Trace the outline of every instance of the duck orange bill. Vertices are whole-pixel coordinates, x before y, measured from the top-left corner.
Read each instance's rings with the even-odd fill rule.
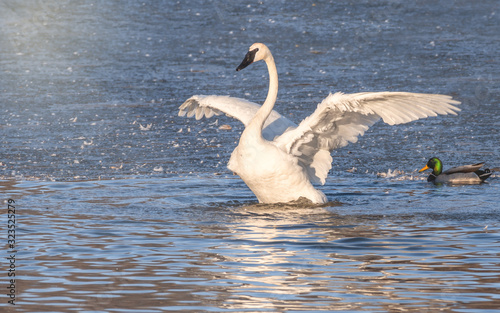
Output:
[[[422,172],[430,168],[426,165],[426,166],[419,170],[419,172]]]

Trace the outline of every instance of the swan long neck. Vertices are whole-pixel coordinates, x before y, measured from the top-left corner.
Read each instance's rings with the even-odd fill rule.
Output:
[[[269,75],[269,88],[267,96],[265,101],[252,120],[250,121],[249,126],[256,127],[256,132],[257,130],[261,136],[262,134],[262,129],[266,120],[272,111],[275,104],[277,98],[278,88],[278,76],[276,67],[273,56],[269,52],[268,56],[264,60],[267,66]]]

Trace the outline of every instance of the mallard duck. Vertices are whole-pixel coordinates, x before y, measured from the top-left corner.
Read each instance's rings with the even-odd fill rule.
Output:
[[[442,162],[438,157],[433,157],[427,162],[426,166],[419,170],[420,173],[428,169],[433,169],[432,173],[428,177],[426,181],[436,183],[463,184],[476,184],[484,182],[492,173],[489,169],[480,170],[484,163],[479,163],[450,168],[446,171],[442,172],[443,166]]]

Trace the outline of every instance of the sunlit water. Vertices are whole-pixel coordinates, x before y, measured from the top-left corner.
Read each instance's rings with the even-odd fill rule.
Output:
[[[355,311],[376,312],[495,312],[500,306],[500,227],[498,174],[494,174],[487,184],[467,186],[432,186],[417,172],[431,156],[440,156],[446,167],[484,161],[489,168],[499,168],[500,13],[498,1],[421,1],[412,5],[400,1],[315,3],[300,1],[274,2],[138,2],[4,1],[0,3],[0,178],[1,202],[7,214],[7,199],[16,201],[16,306],[9,305],[7,295],[1,296],[0,310],[12,312],[256,312]],[[234,71],[251,43],[258,41],[268,44],[275,56],[281,81],[277,110],[298,123],[330,92],[393,90],[450,94],[462,102],[460,115],[431,118],[399,126],[375,125],[357,142],[333,153],[333,167],[326,185],[319,187],[332,202],[320,207],[301,202],[284,205],[259,205],[244,183],[225,168],[242,128],[239,122],[223,117],[202,121],[177,117],[177,107],[192,94],[229,94],[262,102],[267,92],[266,68],[258,63],[239,73]],[[2,213],[2,288],[9,286],[8,268],[7,215]]]

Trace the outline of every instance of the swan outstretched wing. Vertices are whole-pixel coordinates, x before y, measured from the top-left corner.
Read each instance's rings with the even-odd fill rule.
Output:
[[[461,103],[445,95],[409,93],[405,92],[367,92],[365,93],[347,94],[339,93],[331,94],[320,103],[314,113],[302,121],[298,127],[289,130],[275,140],[276,144],[289,153],[297,156],[299,162],[307,171],[312,182],[324,184],[328,173],[331,167],[332,158],[330,152],[335,149],[346,146],[350,142],[354,143],[371,126],[380,119],[390,125],[400,124],[431,116],[436,116],[440,114],[456,114],[460,109],[452,105]]]
[[[195,117],[198,120],[204,117],[209,118],[215,115],[220,115],[223,113],[239,120],[246,126],[255,115],[260,107],[258,104],[242,99],[233,97],[212,95],[208,96],[199,95],[195,95],[184,102],[179,108],[179,116]],[[264,138],[268,140],[273,140],[276,136],[280,135],[290,127],[296,127],[296,124],[285,118],[277,112],[273,110],[266,121],[262,133]]]

